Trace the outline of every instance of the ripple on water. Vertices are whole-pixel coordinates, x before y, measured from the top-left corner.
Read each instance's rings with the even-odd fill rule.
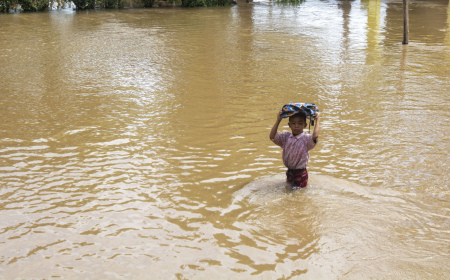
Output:
[[[417,0],[413,10],[420,26],[409,47],[402,46],[398,37],[401,15],[398,3],[381,4],[377,1],[306,1],[298,5],[280,5],[269,2],[216,9],[144,9],[71,14],[55,12],[0,17],[1,112],[0,167],[0,273],[3,278],[134,279],[209,278],[268,279],[289,278],[323,279],[385,277],[405,279],[428,278],[445,279],[448,273],[448,230],[449,226],[448,199],[448,52],[445,15],[446,5]],[[318,103],[322,113],[320,145],[311,152],[309,188],[286,193],[280,149],[267,140],[277,109],[286,101]]]

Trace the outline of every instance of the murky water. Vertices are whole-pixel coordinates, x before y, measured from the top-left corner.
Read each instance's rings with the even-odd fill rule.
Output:
[[[402,1],[310,1],[295,6],[260,2],[221,8],[132,10],[75,12],[68,10],[34,14],[0,15],[0,274],[2,279],[261,279],[446,279],[449,274],[450,205],[449,178],[450,7],[447,0],[410,1],[410,45],[402,46]],[[280,149],[269,141],[268,134],[282,105],[288,102],[315,102],[322,111],[320,144],[311,152],[309,188],[286,194]]]

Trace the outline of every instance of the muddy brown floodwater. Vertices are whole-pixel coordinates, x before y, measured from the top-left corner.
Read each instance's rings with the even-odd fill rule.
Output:
[[[231,7],[187,9],[146,9],[76,12],[71,10],[0,15],[0,279],[448,279],[450,254],[449,128],[450,110],[450,10],[448,1],[410,1],[410,45],[402,45],[402,1],[310,1],[293,6],[266,2],[241,3]],[[309,165],[310,181],[307,189],[286,194],[281,149],[269,141],[269,132],[282,105],[289,102],[315,102],[322,112],[320,143],[312,152]],[[281,130],[288,130],[287,121],[282,121]]]

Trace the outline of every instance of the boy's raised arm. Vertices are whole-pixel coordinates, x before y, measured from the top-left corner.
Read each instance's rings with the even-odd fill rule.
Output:
[[[320,124],[320,113],[318,113],[317,112],[315,120],[316,118],[316,123],[314,127],[313,136],[313,141],[315,141],[316,142],[319,136],[320,127],[319,122]]]
[[[277,119],[274,125],[271,130],[270,135],[270,140],[273,140],[275,138],[278,128],[279,125],[282,119],[281,113],[282,115],[282,110],[280,110],[277,115]]]

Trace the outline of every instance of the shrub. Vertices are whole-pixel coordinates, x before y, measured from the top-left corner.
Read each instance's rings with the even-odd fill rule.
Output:
[[[94,9],[95,7],[95,0],[72,0],[72,1],[76,7],[77,10],[79,10]]]
[[[231,4],[233,2],[230,0],[182,0],[182,6],[185,7],[195,7],[202,6],[206,7],[215,6],[226,6]]]
[[[49,7],[49,0],[18,0],[18,4],[20,4],[22,9],[25,11],[34,11],[34,12],[38,11],[42,11]]]
[[[0,0],[0,12],[9,13],[9,12],[11,9],[12,5],[16,4],[12,1],[14,0]]]
[[[8,13],[11,8],[11,4],[10,1],[6,0],[0,0],[0,12]]]
[[[127,0],[100,0],[100,6],[103,8],[113,9],[116,8],[124,8],[126,1]]]
[[[290,3],[297,4],[301,4],[307,0],[277,0],[278,3]]]
[[[155,0],[142,0],[143,6],[143,7],[148,8],[154,7],[152,6],[155,4]]]

